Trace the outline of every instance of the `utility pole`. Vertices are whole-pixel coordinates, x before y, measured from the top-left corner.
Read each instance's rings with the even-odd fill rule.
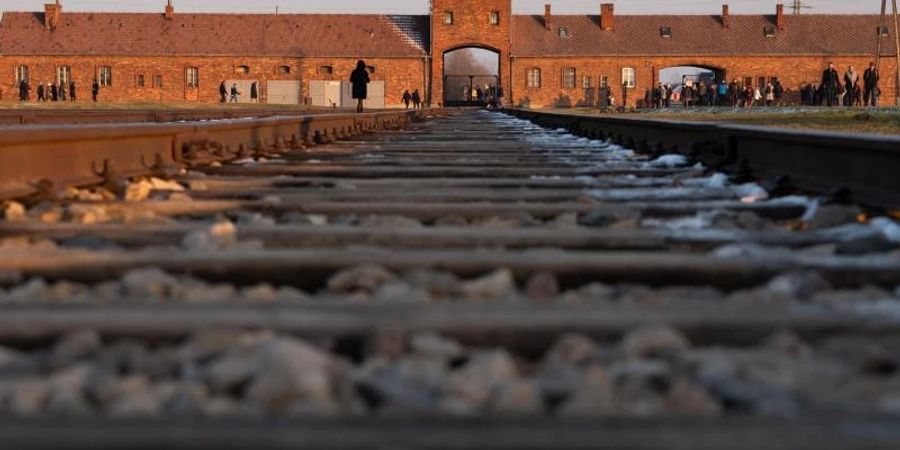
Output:
[[[812,9],[812,6],[805,5],[802,1],[803,0],[792,0],[792,3],[791,8],[794,15],[799,15],[803,9]]]
[[[898,11],[897,0],[891,0],[892,4],[892,10],[895,44],[894,50],[895,54],[895,66],[896,70],[894,87],[895,91],[895,104],[900,106],[900,40],[898,24],[900,20],[898,20]],[[883,42],[885,34],[883,32],[887,18],[887,0],[882,0],[881,12],[878,31],[878,37],[875,62],[876,66],[876,71],[881,75],[880,66],[880,62],[883,51]]]

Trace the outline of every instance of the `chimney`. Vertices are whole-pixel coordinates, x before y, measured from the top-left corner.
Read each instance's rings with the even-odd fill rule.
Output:
[[[729,6],[728,4],[723,4],[722,7],[722,17],[721,15],[723,29],[724,28],[729,29],[731,24],[731,20]]]
[[[784,4],[780,3],[776,5],[776,26],[778,30],[784,30],[785,23],[784,10]]]
[[[551,4],[547,3],[549,4],[545,4],[544,19],[544,23],[545,27],[547,30],[551,30],[552,14],[551,8]]]
[[[174,16],[174,8],[172,4],[172,0],[168,0],[167,4],[165,8],[165,19],[168,20],[172,20]]]
[[[600,25],[601,29],[606,30],[613,30],[615,18],[614,13],[614,4],[608,3],[602,3],[601,6],[601,10]]]
[[[55,3],[49,4],[45,4],[44,24],[45,28],[53,30],[56,29],[59,23],[62,10],[62,6],[59,2],[59,0],[56,0]]]

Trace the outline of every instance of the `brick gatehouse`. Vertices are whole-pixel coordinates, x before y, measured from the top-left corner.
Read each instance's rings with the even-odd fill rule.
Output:
[[[512,15],[511,0],[431,0],[431,16],[307,14],[178,14],[170,1],[159,14],[66,12],[58,0],[40,12],[3,12],[0,18],[0,94],[5,102],[15,100],[18,80],[25,76],[32,85],[72,80],[78,85],[79,101],[89,101],[92,79],[102,83],[101,101],[217,102],[219,83],[257,83],[261,103],[309,103],[312,83],[347,79],[358,58],[366,60],[373,79],[382,83],[387,106],[399,104],[402,91],[417,89],[435,105],[444,100],[444,53],[471,46],[494,51],[499,55],[499,78],[509,103],[534,107],[587,105],[595,102],[598,87],[608,85],[632,104],[659,80],[661,69],[677,66],[707,67],[723,77],[757,85],[777,76],[788,90],[796,91],[800,83],[815,82],[829,61],[835,61],[841,74],[852,63],[861,73],[875,53],[879,33],[885,35],[885,55],[893,55],[894,27],[880,29],[877,15],[785,15],[783,5],[776,5],[772,15],[730,15],[727,5],[717,15],[617,15],[612,4],[598,4],[598,15],[554,15],[548,5],[544,15]],[[891,103],[895,93],[895,59],[882,57],[882,103]]]

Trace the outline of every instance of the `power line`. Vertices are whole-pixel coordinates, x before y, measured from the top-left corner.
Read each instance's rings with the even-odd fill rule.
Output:
[[[813,7],[805,4],[800,0],[792,0],[792,3],[791,8],[794,15],[799,15],[803,9],[812,9]]]

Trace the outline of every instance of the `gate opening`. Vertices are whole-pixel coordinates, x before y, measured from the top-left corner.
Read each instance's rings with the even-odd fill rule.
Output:
[[[661,69],[659,73],[659,82],[670,85],[673,91],[670,101],[671,106],[714,106],[720,102],[713,95],[699,97],[698,92],[701,85],[706,89],[714,91],[717,84],[723,80],[727,82],[725,71],[720,68],[709,66],[675,66]],[[692,92],[686,93],[686,89]]]
[[[444,95],[443,102],[444,106],[485,106],[490,92],[500,87],[499,69],[500,65],[500,52],[476,47],[467,47],[445,52],[443,56],[443,67]]]

